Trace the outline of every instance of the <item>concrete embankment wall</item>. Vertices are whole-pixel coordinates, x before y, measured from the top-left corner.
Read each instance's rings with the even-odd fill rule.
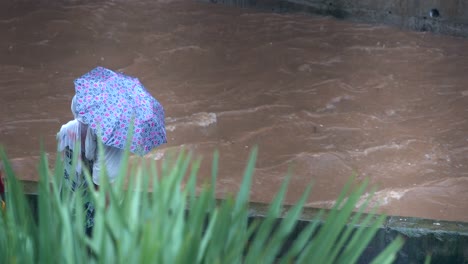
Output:
[[[220,3],[244,7],[250,7],[277,12],[302,12],[333,16],[342,19],[347,19],[360,22],[390,25],[406,29],[458,36],[468,37],[468,0],[199,0],[205,2]]]

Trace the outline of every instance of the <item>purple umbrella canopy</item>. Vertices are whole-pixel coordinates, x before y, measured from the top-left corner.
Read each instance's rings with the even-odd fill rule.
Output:
[[[145,88],[137,78],[120,73],[101,67],[97,67],[74,81],[76,93],[76,102],[78,114],[78,118],[84,123],[90,126],[96,133],[100,135],[104,144],[122,149],[126,148],[125,147],[130,126],[133,119],[134,125],[134,129],[133,136],[131,140],[130,151],[140,155],[145,155],[154,148],[162,144],[167,143],[164,116],[164,110],[162,106]]]

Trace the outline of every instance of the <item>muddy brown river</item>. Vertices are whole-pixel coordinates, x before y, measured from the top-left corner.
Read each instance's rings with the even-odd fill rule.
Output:
[[[252,201],[269,202],[277,191],[289,168],[294,171],[286,203],[294,203],[309,182],[314,181],[314,189],[307,205],[313,207],[330,207],[348,178],[355,173],[357,182],[367,178],[378,188],[373,201],[380,204],[380,211],[388,214],[450,220],[468,221],[468,39],[404,31],[389,27],[351,23],[331,18],[300,14],[276,14],[189,1],[134,0],[130,1],[74,1],[70,4],[28,4],[2,7],[0,18],[0,141],[26,178],[34,178],[35,157],[39,156],[39,143],[41,138],[52,160],[56,149],[55,135],[62,124],[71,119],[70,101],[74,93],[73,80],[98,65],[121,71],[138,77],[146,87],[165,107],[168,142],[147,155],[148,159],[163,160],[169,150],[187,149],[204,158],[200,178],[209,177],[210,160],[215,149],[220,151],[218,195],[237,191],[248,155],[254,145],[259,145],[259,154],[252,190]]]

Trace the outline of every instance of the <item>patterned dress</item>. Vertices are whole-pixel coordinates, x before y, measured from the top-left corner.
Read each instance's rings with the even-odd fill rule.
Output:
[[[57,133],[58,151],[61,153],[64,169],[63,179],[60,191],[63,197],[64,192],[69,192],[73,195],[80,195],[83,202],[84,203],[82,208],[74,208],[74,210],[84,210],[86,218],[86,222],[84,224],[88,232],[90,231],[94,224],[94,205],[93,205],[89,188],[94,186],[88,186],[85,176],[84,171],[88,170],[92,176],[93,164],[93,160],[87,159],[85,154],[82,150],[81,157],[76,168],[72,168],[73,158],[73,150],[77,147],[76,143],[81,144],[81,149],[85,150],[86,131],[88,131],[88,127],[75,119],[62,126],[61,130]]]
[[[89,189],[90,187],[88,183],[85,178],[84,171],[85,169],[90,171],[92,175],[93,162],[85,158],[83,154],[82,156],[81,154],[82,168],[81,172],[72,171],[73,150],[67,146],[64,150],[63,154],[64,168],[64,179],[62,187],[62,193],[64,188],[68,188],[73,194],[81,194],[84,203],[85,217],[86,221],[85,224],[85,228],[88,229],[92,228],[94,224],[94,206],[91,200]]]

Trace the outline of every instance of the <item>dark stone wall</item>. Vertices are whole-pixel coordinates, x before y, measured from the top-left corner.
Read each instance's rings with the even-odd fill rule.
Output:
[[[443,34],[468,37],[468,0],[199,0],[204,2],[221,3],[235,6],[246,7],[252,7],[264,10],[279,12],[302,12],[333,16],[340,19],[349,19],[358,22],[384,24],[417,31],[425,31]]]
[[[360,22],[382,24],[390,25],[406,29],[452,35],[468,37],[468,0],[197,0],[202,2],[221,3],[235,6],[246,7],[252,7],[264,10],[278,12],[304,12],[325,15],[330,15],[342,19],[348,19]],[[0,17],[8,18],[10,12],[20,9],[28,9],[38,5],[75,4],[79,4],[92,2],[111,1],[109,0],[2,0],[0,3]]]

